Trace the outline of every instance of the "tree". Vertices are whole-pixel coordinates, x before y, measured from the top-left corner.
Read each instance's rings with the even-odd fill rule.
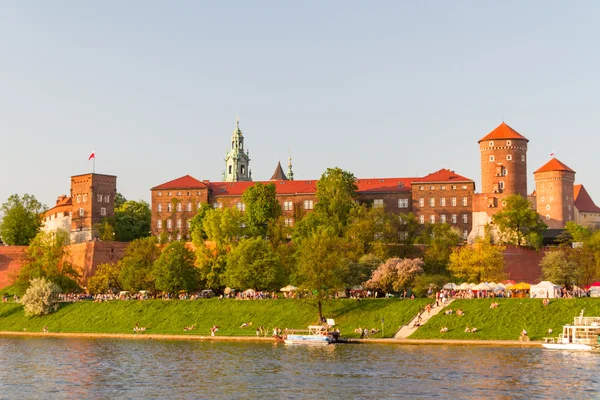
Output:
[[[444,284],[448,283],[451,279],[446,275],[430,275],[424,274],[418,276],[415,280],[413,284],[413,291],[417,296],[424,297],[428,296],[430,291],[432,292],[438,291],[442,289]]]
[[[200,246],[207,239],[207,235],[204,229],[203,224],[204,218],[208,212],[212,210],[212,207],[207,203],[202,203],[198,211],[190,221],[190,234],[192,241],[196,246]]]
[[[207,236],[207,240],[215,242],[219,246],[227,246],[236,243],[242,234],[243,224],[243,216],[240,210],[228,207],[224,208],[213,209],[207,212],[204,217],[202,223],[203,229]]]
[[[31,240],[36,236],[40,229],[41,225],[41,219],[42,213],[48,208],[43,205],[32,195],[26,194],[21,198],[17,193],[8,198],[7,202],[3,203],[0,210],[3,217],[0,223],[0,236],[3,242],[9,245],[28,245]]]
[[[503,209],[492,217],[493,222],[497,225],[501,243],[519,246],[528,245],[537,248],[541,247],[542,243],[542,231],[548,227],[542,222],[538,213],[532,209],[528,200],[520,195],[517,194],[506,197],[504,201],[506,204]]]
[[[150,235],[151,219],[151,212],[149,204],[145,201],[139,201],[127,200],[118,207],[115,208],[115,213],[114,217],[115,235],[116,240],[124,242],[129,242],[136,239],[147,237]]]
[[[556,283],[564,285],[571,288],[575,283],[579,282],[580,272],[576,263],[572,261],[565,251],[555,250],[546,253],[540,263],[543,279]]]
[[[356,205],[356,200],[357,196],[356,192],[358,188],[355,176],[351,173],[338,168],[328,168],[317,182],[317,193],[316,191],[317,203],[315,206],[315,213],[319,213],[327,220],[327,224],[333,228],[338,236],[342,235],[345,230],[350,214],[351,209]]]
[[[196,266],[197,266],[200,278],[200,282],[208,289],[219,289],[225,287],[225,275],[227,259],[226,251],[224,246],[216,246],[214,242],[209,242],[207,243],[203,243],[196,248]]]
[[[198,289],[198,272],[194,265],[194,252],[187,248],[185,242],[179,241],[175,241],[166,246],[159,257],[155,262],[153,268],[153,274],[155,278],[155,285],[156,289],[167,293],[175,293],[181,290],[192,291]]]
[[[365,283],[367,287],[384,291],[385,292],[398,291],[409,288],[417,276],[423,273],[423,268],[424,262],[420,259],[409,259],[391,258],[382,264],[373,272],[370,280]]]
[[[21,300],[24,307],[24,312],[26,317],[46,315],[51,313],[57,310],[59,306],[58,299],[58,294],[60,294],[60,289],[58,286],[44,278],[36,278],[31,281],[31,284],[24,295]]]
[[[382,259],[374,254],[365,254],[356,262],[350,262],[349,271],[349,276],[347,280],[348,287],[351,287],[363,285],[366,281],[370,279],[374,270],[382,263]]]
[[[94,225],[94,230],[100,240],[105,241],[114,241],[116,235],[115,230],[115,226],[114,217],[107,217],[109,218],[104,218],[99,222]]]
[[[245,190],[242,197],[245,207],[245,212],[244,217],[248,235],[256,237],[265,237],[270,223],[282,215],[282,209],[276,197],[276,187],[274,183],[269,183],[265,185],[259,182]]]
[[[279,257],[269,242],[259,237],[253,238],[242,239],[230,252],[227,256],[226,282],[229,287],[240,289],[252,288],[258,290],[276,290],[281,282],[282,276],[282,269]]]
[[[115,293],[122,290],[120,283],[119,284],[120,267],[118,263],[106,263],[98,265],[98,266],[93,276],[89,278],[87,286],[89,293],[93,294],[102,293]]]
[[[310,236],[297,244],[298,264],[297,279],[301,289],[309,290],[317,303],[319,317],[319,321],[323,321],[322,303],[336,292],[346,288],[346,281],[349,271],[349,261],[346,259],[344,249],[347,245],[347,241],[337,236],[336,232],[331,228],[321,227]]]
[[[505,279],[503,250],[504,252],[504,247],[492,244],[489,235],[482,238],[478,238],[474,244],[455,248],[450,256],[449,272],[457,279],[462,281],[477,282],[486,282],[499,281]]]
[[[35,278],[45,278],[59,286],[63,291],[68,292],[79,291],[79,286],[76,280],[81,276],[69,261],[66,260],[67,256],[66,247],[69,243],[69,234],[65,231],[60,229],[54,232],[48,232],[40,231],[30,243],[26,252],[27,261],[21,270],[16,281],[17,290],[22,294],[29,285],[31,280]]]
[[[157,239],[154,237],[135,239],[127,246],[124,256],[119,262],[120,269],[119,280],[120,286],[125,290],[132,291],[147,290],[151,292],[155,292],[154,279],[152,271],[153,265],[160,255],[160,250]]]
[[[115,195],[114,200],[114,206],[116,210],[118,208],[123,204],[128,200],[119,192],[118,191]]]
[[[436,224],[427,224],[419,239],[421,243],[425,244],[425,248],[423,260],[425,264],[424,270],[427,274],[440,275],[446,274],[448,265],[453,248],[464,242],[461,236],[460,230],[445,223],[438,223]]]

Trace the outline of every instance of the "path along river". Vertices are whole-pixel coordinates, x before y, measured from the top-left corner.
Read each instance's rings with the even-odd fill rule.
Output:
[[[0,399],[42,398],[100,398],[105,399],[186,398],[252,398],[271,399],[294,398],[350,399],[421,398],[471,399],[492,398],[598,398],[600,394],[600,354],[559,352],[535,348],[483,347],[424,345],[343,344],[323,348],[293,347],[272,343],[256,343],[99,339],[29,338],[0,338]]]

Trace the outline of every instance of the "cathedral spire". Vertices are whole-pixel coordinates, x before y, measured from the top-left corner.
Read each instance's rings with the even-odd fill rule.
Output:
[[[232,134],[231,141],[231,150],[227,153],[225,161],[226,161],[226,167],[224,181],[228,182],[247,181],[251,181],[251,173],[249,167],[250,158],[248,152],[244,150],[244,138],[242,132],[239,127],[239,116],[236,119],[236,127]]]
[[[287,178],[292,181],[294,180],[294,174],[292,170],[292,162],[291,151],[289,151],[288,163]]]

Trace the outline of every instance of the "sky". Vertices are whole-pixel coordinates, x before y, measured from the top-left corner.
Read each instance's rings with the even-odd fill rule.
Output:
[[[600,206],[600,181],[597,174],[600,143],[600,54],[598,50],[600,2],[592,1],[357,1],[155,1],[143,0],[91,2],[58,0],[53,2],[19,0],[0,4],[0,203],[13,194],[31,194],[51,208],[59,194],[69,193],[70,176],[92,172],[91,150],[96,150],[96,172],[117,175],[118,190],[128,199],[150,201],[150,188],[187,174],[201,180],[220,181],[231,136],[239,116],[254,180],[269,180],[279,160],[285,169],[291,151],[295,179],[318,179],[328,167],[339,167],[361,178],[422,176],[444,167],[481,183],[478,141],[503,121],[530,140],[528,153],[529,191],[534,189],[533,172],[550,159],[550,153],[576,171],[576,183],[582,183]]]

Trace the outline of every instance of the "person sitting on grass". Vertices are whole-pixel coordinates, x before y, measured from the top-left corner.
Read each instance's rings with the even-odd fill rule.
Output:
[[[448,332],[448,328],[445,326],[440,329],[440,333],[444,333]]]
[[[455,312],[451,309],[449,309],[445,311],[444,314],[446,315],[450,315],[454,313]]]
[[[470,333],[471,331],[471,330],[468,325],[467,325],[464,332],[466,333]]]
[[[456,314],[457,316],[461,316],[465,314],[464,313],[461,309],[457,309]]]
[[[552,328],[549,328],[547,332],[547,334],[552,334],[553,332]]]
[[[477,328],[476,327],[472,327],[474,328],[471,328],[471,333],[473,333],[477,332]]]

